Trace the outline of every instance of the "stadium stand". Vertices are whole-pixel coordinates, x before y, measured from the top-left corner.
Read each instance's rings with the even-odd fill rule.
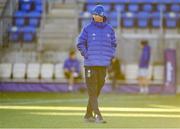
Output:
[[[164,21],[163,27],[168,29],[175,28],[179,28],[180,24],[178,21],[180,20],[179,11],[180,13],[180,1],[178,0],[167,0],[169,1],[163,0],[110,0],[112,1],[105,0],[103,1],[87,0],[87,3],[85,3],[83,12],[84,11],[85,13],[89,12],[90,14],[90,11],[95,5],[99,3],[104,4],[106,9],[109,13],[108,17],[112,17],[111,14],[115,14],[115,12],[119,13],[116,16],[120,15],[121,21],[117,25],[117,17],[116,19],[114,18],[109,21],[112,25],[114,28],[118,28],[119,24],[122,23],[121,26],[123,28],[137,28],[137,27],[150,29],[151,28],[155,28],[160,27],[161,21],[161,13],[162,11],[163,23]],[[86,17],[85,20],[82,16],[82,22],[81,26],[88,25],[84,23],[88,23]]]
[[[64,78],[62,67],[63,62],[68,55],[68,50],[75,46],[76,38],[78,35],[78,23],[79,25],[79,30],[90,22],[91,18],[90,10],[98,3],[102,3],[107,11],[108,21],[115,29],[117,36],[117,41],[118,45],[117,52],[117,57],[121,59],[124,67],[124,72],[127,80],[136,80],[138,71],[137,67],[139,56],[139,44],[142,39],[147,39],[152,49],[152,67],[150,67],[150,73],[149,78],[153,78],[153,80],[159,80],[162,84],[164,77],[164,60],[163,49],[170,47],[171,48],[176,48],[176,45],[180,42],[179,33],[180,17],[179,12],[180,0],[102,0],[98,0],[85,0],[77,6],[76,3],[59,4],[57,0],[53,2],[49,6],[49,12],[44,15],[43,0],[17,0],[17,10],[13,12],[13,17],[9,28],[8,29],[10,42],[32,42],[37,41],[36,47],[31,43],[27,43],[23,44],[23,47],[15,43],[11,43],[7,49],[0,49],[0,60],[2,67],[0,64],[1,75],[0,73],[1,78],[11,78],[11,74],[14,81],[17,78],[25,79],[26,82],[29,79],[39,79],[40,76],[43,79],[49,79],[56,80]],[[25,65],[25,74],[14,76],[14,71],[16,64],[21,62]],[[7,68],[7,75],[4,75],[3,68],[5,63],[11,65],[11,66]],[[78,52],[78,57],[83,63],[83,59]],[[161,66],[154,65],[154,62],[158,62]],[[131,33],[126,33],[126,29],[131,31]],[[171,30],[175,30],[175,33],[171,33]],[[121,17],[119,21],[118,15]],[[143,32],[147,30],[147,34]],[[46,66],[47,62],[50,66]],[[83,66],[81,68],[83,72]],[[118,28],[120,30],[119,34]],[[72,0],[68,0],[73,2]]]
[[[13,42],[31,42],[35,41],[38,27],[40,26],[41,15],[43,11],[43,3],[41,0],[35,1],[37,0],[19,0],[18,5],[18,9],[15,13],[14,11],[14,21],[12,25],[9,30],[9,40]]]

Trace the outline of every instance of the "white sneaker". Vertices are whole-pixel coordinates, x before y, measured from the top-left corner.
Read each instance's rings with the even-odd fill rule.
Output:
[[[73,86],[69,86],[68,89],[69,91],[73,91]]]
[[[140,93],[144,93],[144,87],[140,87]]]
[[[144,91],[147,95],[149,92],[149,87],[144,87]]]

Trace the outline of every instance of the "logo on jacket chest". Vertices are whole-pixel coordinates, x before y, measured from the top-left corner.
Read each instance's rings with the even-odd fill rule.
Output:
[[[95,40],[97,35],[95,34],[97,33],[92,33],[92,40]],[[107,33],[103,36],[107,36],[105,37],[110,38],[112,36],[108,33]],[[102,36],[102,38],[103,38],[103,37]]]

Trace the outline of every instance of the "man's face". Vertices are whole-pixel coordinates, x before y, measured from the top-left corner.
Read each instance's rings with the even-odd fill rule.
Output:
[[[76,59],[76,55],[75,54],[71,54],[73,55],[70,55],[70,58],[73,59],[71,60]]]
[[[102,17],[98,15],[93,15],[93,17],[96,23],[97,22],[103,22],[103,17]]]

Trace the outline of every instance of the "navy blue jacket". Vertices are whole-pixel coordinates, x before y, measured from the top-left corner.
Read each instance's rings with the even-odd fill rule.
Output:
[[[142,50],[141,57],[140,58],[139,67],[142,68],[148,68],[149,66],[151,54],[151,49],[149,45],[145,45]]]
[[[90,24],[83,28],[81,33],[79,37],[78,36],[77,47],[81,53],[81,54],[84,58],[84,66],[109,66],[112,58],[113,57],[115,56],[115,49],[117,45],[116,42],[115,33],[112,27],[105,22],[100,23],[92,20],[92,21]]]

